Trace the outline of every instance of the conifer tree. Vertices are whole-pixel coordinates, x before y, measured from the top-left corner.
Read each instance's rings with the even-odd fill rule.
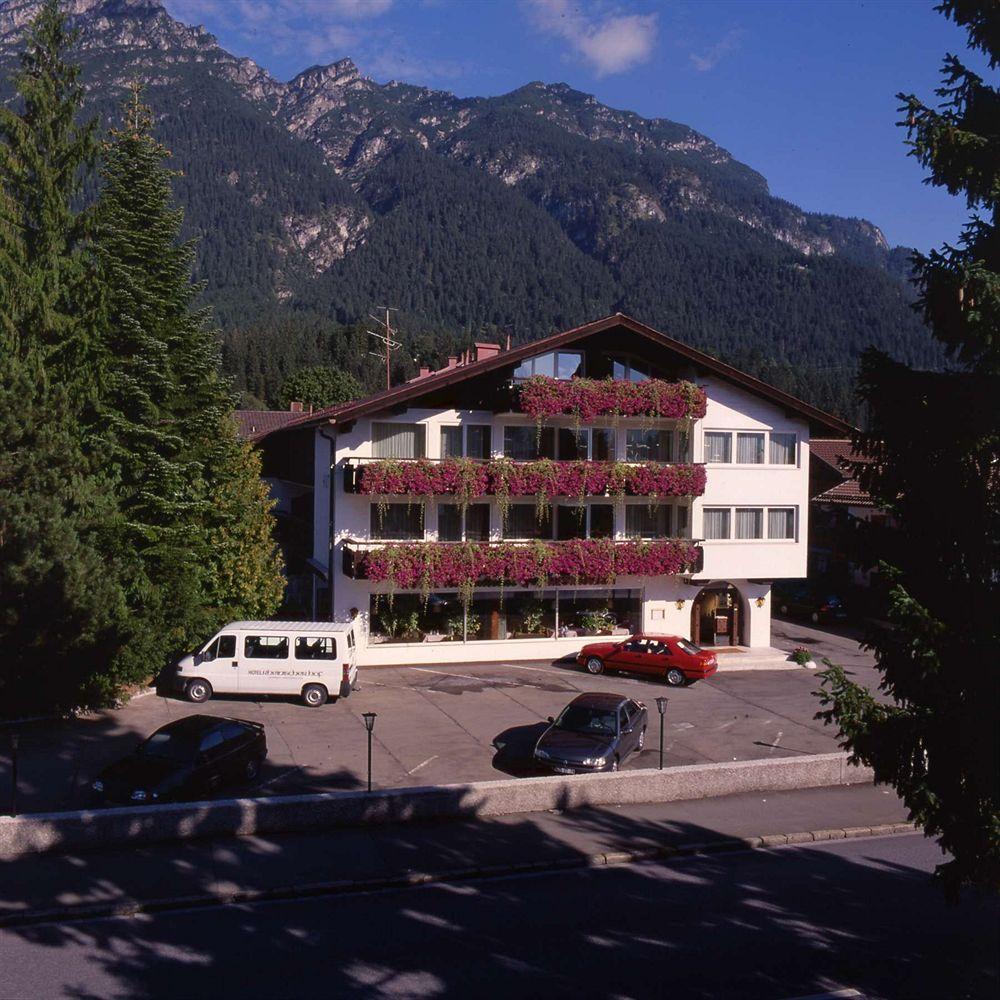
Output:
[[[889,627],[877,630],[870,641],[889,701],[877,700],[835,666],[826,671],[823,718],[840,726],[845,746],[899,792],[914,818],[953,858],[938,870],[952,894],[965,883],[1000,889],[1000,584],[1000,302],[1000,237],[997,214],[1000,197],[1000,91],[966,68],[956,56],[946,57],[941,105],[932,109],[912,95],[900,95],[912,152],[930,171],[929,182],[965,196],[972,216],[957,244],[915,258],[921,310],[933,333],[962,365],[961,371],[917,372],[873,352],[864,358],[859,389],[870,416],[868,432],[854,442],[865,459],[854,468],[860,483],[899,522],[895,531],[875,533],[869,540],[890,585]],[[937,8],[969,31],[970,45],[985,52],[994,71],[1000,62],[1000,8],[967,0],[947,0]]]

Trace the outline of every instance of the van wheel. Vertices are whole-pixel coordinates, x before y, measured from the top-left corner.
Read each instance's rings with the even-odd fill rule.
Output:
[[[586,668],[591,675],[598,675],[602,673],[604,669],[604,664],[598,657],[592,657],[587,660]]]
[[[319,707],[326,703],[328,696],[327,690],[324,686],[317,684],[308,684],[302,690],[301,696],[304,704],[309,707]]]
[[[676,668],[672,668],[667,671],[665,678],[668,685],[674,687],[680,687],[684,685],[686,680],[682,671]]]
[[[202,679],[193,679],[187,684],[186,691],[186,696],[189,701],[193,703],[202,703],[208,701],[211,697],[213,692],[210,683]]]
[[[248,782],[254,782],[259,778],[261,767],[262,759],[256,757],[250,759],[246,764],[244,773],[245,777]]]

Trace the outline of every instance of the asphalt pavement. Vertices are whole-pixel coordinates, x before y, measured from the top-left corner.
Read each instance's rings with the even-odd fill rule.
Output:
[[[298,997],[437,998],[578,997],[765,1000],[826,996],[895,1000],[990,998],[997,996],[997,901],[969,895],[957,906],[949,906],[929,876],[941,853],[919,835],[912,835],[680,858],[670,861],[556,872],[343,897],[297,900],[0,930],[0,994],[5,998],[101,997],[268,998]]]
[[[20,725],[18,804],[20,813],[79,808],[90,804],[90,782],[104,766],[131,751],[141,738],[170,721],[195,712],[245,718],[265,724],[270,754],[255,794],[286,794],[363,788],[366,778],[366,733],[361,714],[372,710],[378,714],[374,733],[373,776],[376,788],[464,782],[535,773],[529,752],[547,719],[581,691],[611,690],[647,702],[652,714],[645,752],[628,760],[626,768],[657,766],[659,719],[652,704],[659,694],[669,698],[664,737],[666,766],[828,752],[838,749],[835,731],[815,720],[817,672],[806,669],[724,673],[679,690],[657,681],[623,675],[593,677],[571,662],[512,662],[507,663],[369,668],[361,671],[361,689],[337,703],[314,710],[288,700],[220,697],[200,706],[153,694],[136,698],[127,707],[61,720]],[[854,634],[775,621],[774,645],[789,649],[801,644],[850,668],[869,687],[878,684],[870,655],[859,652]],[[12,774],[5,727],[0,727],[0,811],[7,811]],[[498,757],[491,742],[504,733],[512,748]]]

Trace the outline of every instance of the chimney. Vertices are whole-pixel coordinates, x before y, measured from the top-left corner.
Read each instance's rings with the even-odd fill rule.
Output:
[[[449,356],[447,360],[447,368],[450,369],[456,367],[458,364],[458,356]]]
[[[428,376],[431,372],[430,368],[426,366],[420,366],[418,378],[422,378]]]
[[[509,352],[511,348],[511,335],[508,333],[506,340],[506,346],[505,350]]]
[[[303,402],[299,401],[292,401],[289,408],[290,412],[297,413],[302,413],[304,408],[303,406]]]
[[[485,343],[475,342],[475,360],[480,361],[497,356],[501,352],[500,345],[492,343]]]

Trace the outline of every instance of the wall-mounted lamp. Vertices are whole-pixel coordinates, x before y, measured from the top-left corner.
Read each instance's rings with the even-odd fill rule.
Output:
[[[758,608],[762,608],[765,604],[765,597],[757,597],[755,603]]]
[[[684,599],[678,599],[675,603],[677,609],[682,610],[686,603]]]

